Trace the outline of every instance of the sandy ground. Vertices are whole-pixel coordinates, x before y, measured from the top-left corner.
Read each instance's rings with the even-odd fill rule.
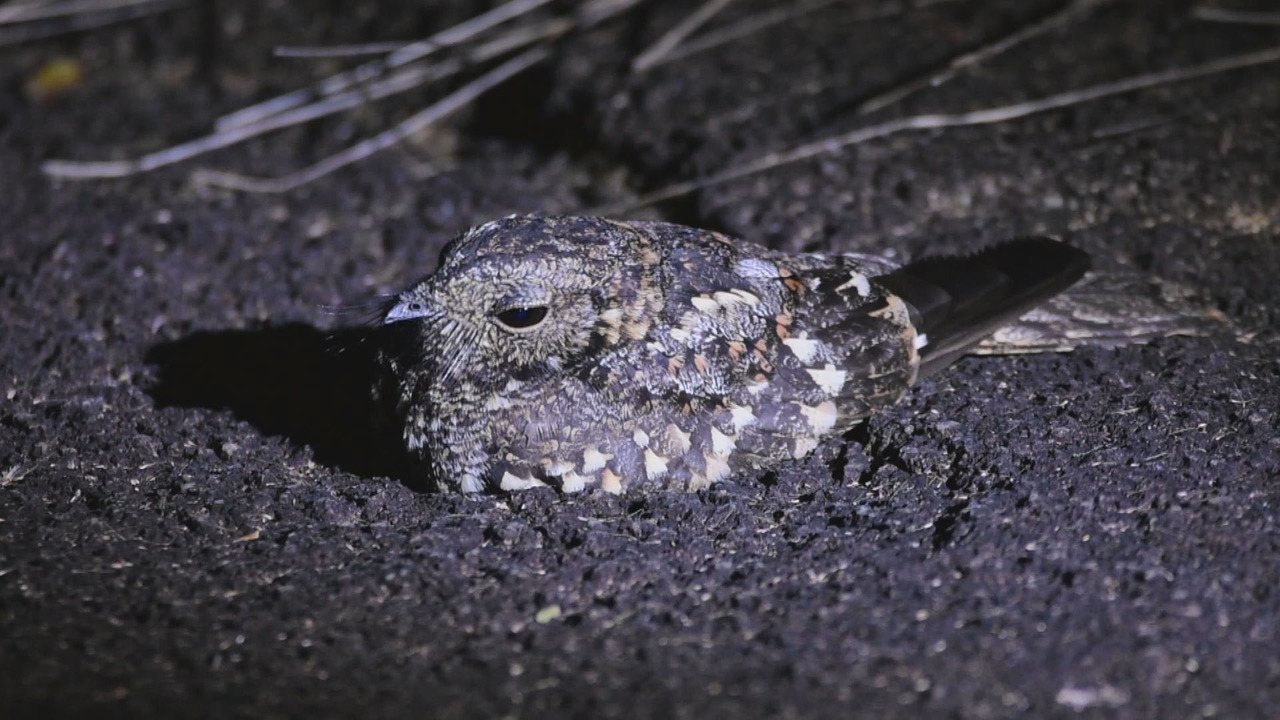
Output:
[[[269,59],[272,44],[417,37],[468,15],[467,2],[428,11],[231,1],[95,33],[0,51],[0,698],[6,716],[715,717],[1273,717],[1280,702],[1280,362],[1276,360],[1280,265],[1280,66],[1274,65],[1105,100],[995,126],[901,135],[729,184],[645,212],[786,248],[896,252],[969,248],[1022,233],[1054,233],[1094,252],[1101,267],[1125,266],[1195,286],[1250,337],[1167,338],[1142,347],[1017,358],[969,359],[921,387],[893,411],[781,472],[691,495],[452,497],[419,492],[399,474],[394,442],[370,426],[361,353],[333,354],[328,336],[369,301],[430,270],[441,243],[470,224],[513,211],[573,212],[888,116],[992,105],[1279,43],[1280,30],[1194,22],[1182,2],[1113,4],[870,117],[855,114],[860,100],[1053,9],[1052,2],[955,2],[876,22],[853,21],[866,2],[840,3],[747,39],[636,75],[627,62],[679,19],[679,2],[635,15],[567,45],[552,65],[497,93],[455,124],[287,196],[249,196],[192,187],[186,166],[124,181],[53,185],[37,172],[41,159],[144,152],[203,132],[211,118],[320,72],[304,62]],[[212,157],[208,164],[264,172],[302,165],[408,114],[409,100],[262,139]],[[81,86],[56,101],[33,102],[23,86],[45,61],[75,57],[87,73]],[[742,0],[715,22],[726,25],[772,4]]]

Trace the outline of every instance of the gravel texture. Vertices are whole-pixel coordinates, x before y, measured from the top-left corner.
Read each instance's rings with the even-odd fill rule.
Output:
[[[245,196],[193,187],[184,167],[124,181],[52,185],[37,172],[41,159],[147,151],[201,132],[213,116],[297,83],[309,67],[267,56],[272,44],[420,36],[474,12],[468,2],[394,11],[372,4],[209,3],[204,9],[0,52],[0,703],[6,717],[297,717],[1273,717],[1280,702],[1280,336],[1280,85],[1275,65],[1128,95],[996,126],[903,135],[736,182],[645,212],[793,249],[922,251],[969,248],[1024,232],[1053,232],[1095,253],[1102,267],[1124,266],[1193,285],[1238,325],[1244,337],[1168,338],[1145,346],[1045,356],[968,359],[922,386],[891,412],[779,473],[690,495],[452,497],[420,492],[401,476],[394,442],[369,421],[363,348],[350,330],[373,300],[429,270],[442,243],[469,224],[514,211],[573,212],[880,118],[996,104],[1275,44],[1276,29],[1194,22],[1185,3],[1115,2],[871,117],[853,114],[861,99],[1058,7],[1052,2],[955,2],[876,22],[853,22],[863,2],[840,3],[726,47],[632,76],[626,63],[677,20],[684,4],[670,2],[570,42],[553,65],[490,97],[459,122],[287,196]],[[260,171],[305,164],[411,110],[396,103],[217,154],[217,164]],[[63,98],[37,103],[23,86],[45,61],[76,57],[87,77]],[[721,25],[774,5],[744,0],[723,11]]]

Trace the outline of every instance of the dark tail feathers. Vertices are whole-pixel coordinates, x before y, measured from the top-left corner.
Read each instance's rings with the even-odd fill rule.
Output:
[[[949,365],[984,338],[1075,283],[1089,269],[1090,259],[1087,253],[1064,243],[1047,238],[1037,237],[1016,240],[997,245],[970,256],[933,257],[919,260],[878,278],[877,282],[906,301],[918,331],[926,336],[927,343],[922,347],[919,377],[926,377]]]

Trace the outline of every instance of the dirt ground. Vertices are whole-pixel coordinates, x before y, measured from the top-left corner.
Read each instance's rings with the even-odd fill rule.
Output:
[[[687,3],[657,3],[563,46],[554,62],[495,93],[450,125],[288,195],[246,195],[194,186],[187,176],[199,164],[266,173],[301,166],[407,115],[428,96],[393,101],[149,175],[109,182],[52,183],[38,172],[47,157],[93,159],[145,152],[204,133],[213,117],[320,75],[335,65],[269,57],[273,45],[420,37],[475,13],[475,2],[416,5],[218,1],[115,28],[0,50],[0,702],[5,717],[964,717],[1274,717],[1280,702],[1280,199],[1280,64],[1105,99],[1000,125],[904,134],[724,185],[643,212],[786,248],[919,253],[972,247],[1025,233],[1053,233],[1093,252],[1102,268],[1124,266],[1197,287],[1242,332],[1062,355],[969,359],[920,387],[891,412],[781,472],[692,494],[460,497],[421,492],[401,474],[394,440],[370,426],[364,356],[331,351],[367,303],[430,270],[441,244],[468,225],[514,211],[575,212],[882,118],[994,105],[1279,44],[1280,29],[1195,21],[1186,2],[1118,1],[873,115],[857,115],[860,101],[1053,10],[1057,1],[951,2],[878,21],[854,21],[870,0],[834,4],[736,42],[636,75],[628,62],[688,12]],[[85,79],[60,98],[36,101],[26,87],[42,65],[62,56],[78,60]],[[724,26],[775,4],[741,0],[714,21]]]

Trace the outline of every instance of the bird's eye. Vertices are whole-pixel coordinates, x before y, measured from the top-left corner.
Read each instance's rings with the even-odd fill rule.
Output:
[[[497,314],[496,318],[501,324],[512,330],[527,330],[540,324],[547,316],[549,309],[545,306],[533,306],[529,307],[517,307],[508,309]]]

